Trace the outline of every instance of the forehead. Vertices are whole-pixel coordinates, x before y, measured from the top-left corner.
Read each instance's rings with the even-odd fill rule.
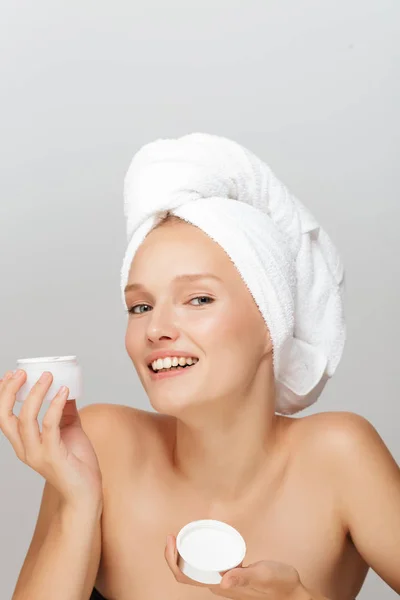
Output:
[[[227,284],[241,281],[240,276],[231,260],[222,247],[199,228],[189,223],[184,223],[165,224],[151,231],[137,250],[132,262],[129,280],[139,281],[150,280],[155,276],[165,281],[170,280],[182,273],[209,272],[218,276]]]

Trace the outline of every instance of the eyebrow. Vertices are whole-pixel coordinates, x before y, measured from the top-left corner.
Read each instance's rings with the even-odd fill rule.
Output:
[[[184,274],[176,276],[173,280],[174,283],[177,282],[179,283],[187,281],[191,282],[207,278],[216,280],[222,283],[222,279],[215,275],[211,273],[200,273],[198,274]],[[144,289],[145,285],[138,283],[131,283],[126,286],[124,291],[125,295],[127,292],[142,289]]]

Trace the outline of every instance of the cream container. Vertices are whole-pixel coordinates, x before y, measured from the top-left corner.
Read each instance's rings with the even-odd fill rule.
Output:
[[[199,583],[210,584],[220,584],[223,575],[228,570],[241,566],[246,553],[246,544],[239,532],[231,526],[221,521],[211,519],[194,521],[184,526],[179,532],[176,539],[178,554],[178,566],[185,575]]]
[[[43,400],[43,403],[50,403],[59,390],[61,386],[66,385],[69,389],[68,400],[74,399],[78,400],[82,397],[83,391],[82,370],[79,364],[76,356],[53,356],[51,357],[25,358],[17,360],[17,369],[21,369],[25,371],[27,375],[26,381],[17,392],[16,397],[17,402],[23,403],[31,390],[43,372],[47,371],[51,373],[53,377],[52,382]]]

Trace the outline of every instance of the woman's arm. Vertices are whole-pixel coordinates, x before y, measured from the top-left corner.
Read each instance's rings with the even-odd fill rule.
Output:
[[[62,504],[52,515],[46,534],[35,556],[30,555],[30,562],[24,564],[13,595],[12,600],[30,600],[34,598],[42,600],[86,600],[93,587],[100,559],[101,533],[101,505],[82,507],[81,511]]]
[[[11,600],[87,600],[91,594],[97,575],[101,554],[101,518],[103,507],[103,497],[82,499],[79,506],[72,507],[61,499],[59,492],[46,480],[43,490],[42,498],[34,533]],[[107,409],[104,405],[93,404],[82,407],[79,411],[82,426],[96,450],[99,460],[103,466],[105,453],[104,432],[110,419]]]
[[[330,448],[334,450],[332,454],[338,487],[338,494],[342,504],[342,511],[345,522],[355,546],[368,565],[396,592],[400,594],[400,469],[390,452],[373,426],[365,418],[353,413],[337,413],[338,425],[334,425],[329,434]]]

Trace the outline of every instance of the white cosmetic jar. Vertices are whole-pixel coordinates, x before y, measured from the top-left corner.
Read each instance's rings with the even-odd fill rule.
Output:
[[[231,526],[221,521],[208,519],[190,522],[181,529],[177,536],[178,566],[185,575],[198,582],[206,584],[217,584],[221,583],[223,573],[231,569],[241,566],[246,553],[246,544],[239,532]]]
[[[54,356],[50,357],[25,358],[17,360],[17,369],[21,369],[25,371],[27,375],[26,381],[17,392],[16,397],[17,402],[23,403],[42,373],[46,371],[51,372],[53,379],[51,384],[43,400],[43,403],[50,403],[59,390],[61,386],[66,385],[69,389],[68,400],[75,399],[77,402],[82,396],[83,391],[82,370],[79,364],[76,356]]]

